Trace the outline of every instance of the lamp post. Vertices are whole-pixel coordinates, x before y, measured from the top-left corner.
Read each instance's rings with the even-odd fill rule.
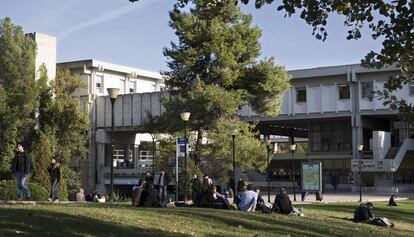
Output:
[[[107,88],[107,90],[111,103],[111,149],[112,154],[111,158],[110,173],[110,202],[113,203],[113,173],[114,149],[114,107],[115,101],[117,98],[119,90],[119,88]]]
[[[233,180],[233,184],[232,184],[234,189],[233,192],[234,192],[234,196],[237,196],[237,189],[236,185],[237,185],[235,169],[236,164],[235,163],[235,138],[238,131],[236,130],[238,129],[233,129],[232,132],[232,165],[233,169],[232,170]]]
[[[290,146],[290,150],[292,154],[292,179],[293,187],[294,201],[296,201],[296,183],[294,171],[295,170],[294,167],[294,152],[296,149],[296,144],[291,144]]]
[[[153,152],[153,158],[152,171],[152,175],[156,176],[155,175],[155,171],[156,155],[156,147],[155,138],[155,134],[151,134],[152,138]]]
[[[266,147],[267,155],[267,183],[268,199],[269,204],[270,202],[270,159],[271,145],[268,134],[267,136],[265,136]]]
[[[185,188],[185,195],[184,200],[186,204],[187,200],[188,191],[188,187],[187,166],[187,142],[188,144],[187,135],[187,123],[189,119],[191,113],[186,111],[187,112],[181,112],[180,114],[181,118],[184,122],[185,124],[185,142],[186,140],[185,149],[185,153],[184,166]]]
[[[362,202],[362,157],[363,145],[359,145],[357,146],[359,158],[359,191],[360,197],[359,202]]]

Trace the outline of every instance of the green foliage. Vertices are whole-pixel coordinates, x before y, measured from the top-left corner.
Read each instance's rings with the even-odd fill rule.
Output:
[[[207,145],[203,150],[203,158],[207,160],[208,166],[204,168],[211,177],[220,178],[222,182],[226,182],[230,171],[232,170],[232,130],[236,128],[238,132],[235,138],[235,157],[236,165],[246,169],[264,170],[266,162],[266,146],[257,139],[258,134],[251,131],[254,127],[254,126],[238,119],[233,119],[229,120],[225,119],[219,119],[214,125],[208,136],[209,140]]]
[[[13,156],[16,141],[23,141],[29,144],[34,133],[35,117],[35,113],[37,102],[37,92],[35,84],[35,63],[36,45],[32,38],[25,35],[21,27],[13,24],[9,18],[4,18],[0,23],[0,105],[0,176],[5,177],[10,176],[10,162]]]
[[[397,110],[409,120],[414,121],[414,108],[412,104],[408,104],[404,98],[397,98],[395,91],[400,88],[404,84],[414,80],[414,20],[413,16],[414,8],[414,1],[400,0],[402,1],[386,1],[382,0],[364,1],[335,1],[325,0],[315,1],[307,0],[303,1],[289,0],[281,1],[277,9],[285,12],[285,16],[289,16],[298,13],[305,22],[313,27],[313,34],[318,39],[325,40],[328,35],[326,28],[329,16],[333,14],[338,14],[345,17],[344,24],[348,29],[346,39],[360,39],[362,36],[361,29],[368,28],[371,32],[371,39],[382,41],[382,48],[378,52],[370,51],[361,62],[364,66],[372,68],[380,68],[392,65],[399,67],[400,71],[399,75],[392,76],[384,86],[384,90],[376,92],[380,98],[385,100],[384,105],[389,105],[392,109]],[[256,7],[260,8],[264,5],[279,2],[274,0],[255,0]],[[188,3],[188,0],[178,0],[184,5]],[[239,0],[247,5],[250,0]]]
[[[172,98],[170,109],[190,109],[196,115],[201,113],[204,117],[197,122],[195,129],[210,124],[219,117],[234,115],[239,107],[250,102],[254,109],[259,113],[273,116],[277,115],[280,98],[284,91],[288,89],[289,77],[284,69],[275,65],[273,59],[255,62],[260,53],[259,39],[261,35],[260,28],[251,26],[252,16],[241,12],[240,8],[231,0],[216,1],[198,0],[192,0],[190,9],[179,4],[175,5],[174,10],[170,12],[170,25],[178,36],[179,44],[171,43],[171,48],[163,50],[168,59],[168,65],[171,70],[163,73],[170,78],[165,82],[169,88],[182,96],[184,101]],[[201,96],[200,92],[205,91]]]
[[[67,166],[63,166],[65,167],[62,167],[61,171],[66,183],[67,189],[72,190],[76,190],[80,188],[81,187],[80,178],[80,174],[69,167]]]
[[[33,180],[47,189],[50,187],[50,176],[47,170],[54,155],[55,143],[51,134],[45,134],[41,132],[40,133],[34,143],[31,154],[32,159],[35,161],[34,164],[35,167],[33,176]]]
[[[14,180],[0,180],[0,200],[16,200],[17,198],[17,192],[16,181]],[[43,186],[33,182],[28,181],[28,185],[31,192],[31,197],[30,199],[34,201],[45,201],[49,197],[49,193]]]

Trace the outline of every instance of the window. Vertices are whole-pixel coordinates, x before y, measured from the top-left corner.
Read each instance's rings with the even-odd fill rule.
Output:
[[[103,76],[96,76],[95,79],[95,92],[98,93],[103,93]]]
[[[302,87],[303,88],[296,88],[296,102],[298,103],[302,102],[306,102],[306,88]]]
[[[409,90],[410,96],[414,96],[414,82],[412,81],[410,81],[409,86]]]
[[[130,81],[129,84],[129,93],[135,93],[135,88],[136,82],[134,81]]]
[[[338,85],[339,93],[339,99],[342,100],[346,99],[350,99],[350,86],[348,85]]]
[[[362,82],[361,85],[361,93],[362,91],[361,96],[363,98],[368,98],[372,96],[373,90],[373,83],[372,81],[370,82]]]

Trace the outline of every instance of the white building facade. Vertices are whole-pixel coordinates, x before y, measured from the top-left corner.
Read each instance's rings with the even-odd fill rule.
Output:
[[[402,121],[395,111],[383,105],[384,101],[371,92],[383,89],[386,81],[399,71],[395,68],[391,67],[378,70],[374,69],[366,69],[357,64],[288,71],[292,75],[291,90],[285,93],[279,116],[275,118],[265,118],[258,116],[248,107],[244,107],[241,112],[241,116],[250,121],[260,121],[259,126],[261,133],[272,135],[282,135],[291,137],[290,143],[296,143],[295,139],[307,139],[307,142],[301,142],[303,149],[294,155],[295,167],[292,172],[291,155],[286,147],[288,144],[278,144],[278,153],[274,154],[271,166],[272,173],[271,178],[276,186],[289,186],[292,173],[296,176],[296,180],[300,180],[300,162],[315,161],[322,162],[325,188],[329,190],[335,182],[339,182],[339,188],[345,190],[354,190],[359,183],[359,158],[362,157],[361,165],[362,169],[362,183],[365,190],[383,192],[414,191],[414,141],[411,137],[414,130],[409,123]],[[399,98],[404,99],[409,104],[414,102],[414,84],[406,84],[394,94]],[[357,149],[358,145],[363,145],[363,150],[360,154]]]

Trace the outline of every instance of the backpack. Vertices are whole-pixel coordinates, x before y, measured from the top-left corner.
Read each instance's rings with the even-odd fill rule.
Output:
[[[379,218],[375,218],[372,222],[372,224],[379,226],[391,228],[395,227],[393,226],[395,225],[391,222],[385,217],[381,217]]]

